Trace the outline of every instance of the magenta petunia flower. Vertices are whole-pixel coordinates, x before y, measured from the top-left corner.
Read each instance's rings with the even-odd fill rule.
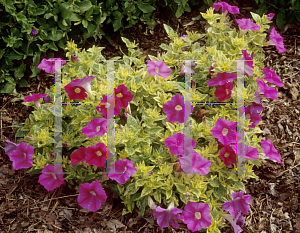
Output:
[[[80,62],[81,61],[79,57],[72,55],[71,54],[71,59],[77,62]]]
[[[33,94],[32,96],[28,96],[24,98],[24,102],[32,102],[32,100],[35,104],[37,108],[40,108],[41,104],[40,106],[40,99],[45,97],[49,95],[47,94]]]
[[[283,83],[280,78],[276,73],[274,70],[271,70],[267,68],[263,68],[263,73],[265,76],[265,80],[271,83],[275,84],[280,87],[284,86],[283,85]]]
[[[16,170],[18,170],[22,168],[28,168],[32,167],[33,162],[34,148],[30,145],[25,144],[27,143],[22,142],[21,143],[17,145],[15,150],[11,151],[9,156],[11,161],[13,162],[13,168]]]
[[[193,111],[193,108],[192,103],[186,100],[184,105],[184,97],[179,94],[178,94],[174,96],[173,96],[170,101],[166,102],[163,106],[163,110],[166,115],[169,122],[176,122],[183,123],[187,121],[188,119],[189,113],[190,115]],[[188,112],[185,112],[185,103],[187,106]],[[191,108],[191,111],[188,110]]]
[[[53,190],[58,187],[65,183],[63,177],[62,172],[63,174],[63,170],[61,165],[57,164],[53,165],[52,164],[45,166],[44,169],[43,168],[42,173],[39,177],[39,178],[38,182],[42,185],[49,191]]]
[[[215,95],[218,99],[219,102],[221,102],[231,98],[232,91],[233,87],[234,86],[232,82],[229,82],[225,84],[220,86],[216,89],[214,95],[215,93]]]
[[[45,97],[44,98],[45,103],[52,103],[52,102],[49,95],[48,95]]]
[[[32,30],[30,34],[32,36],[39,34],[38,33],[38,31],[34,30]]]
[[[260,29],[260,26],[255,23],[249,19],[244,18],[242,19],[235,19],[235,20],[238,24],[238,25],[242,30],[246,30],[248,29],[254,31],[255,29],[258,33]]]
[[[247,145],[245,143],[244,151],[245,159],[259,159],[258,153],[258,149]],[[236,145],[237,144],[233,145],[232,144],[232,148],[236,151],[236,148],[238,152],[237,153],[238,156],[242,157],[242,153],[241,152],[243,143],[239,143]]]
[[[94,146],[91,146],[86,149],[86,156],[85,158],[87,163],[98,167],[103,167],[108,157],[109,158],[111,155],[111,153],[107,153],[107,148],[104,143],[98,143]]]
[[[244,227],[245,219],[241,214],[241,213],[240,211],[236,217],[231,216],[233,215],[227,214],[222,214],[222,217],[228,220],[231,224],[234,229],[234,233],[239,233],[243,232],[243,229],[238,225],[237,224],[238,222],[242,224],[242,227],[243,225]]]
[[[275,15],[275,13],[269,13],[267,16],[267,18],[270,22],[272,20]]]
[[[88,208],[89,211],[91,211],[95,212],[100,209],[101,205],[106,202],[107,196],[101,185],[98,180],[88,183],[80,184],[78,200],[78,204],[84,208]]]
[[[222,8],[222,13],[225,13],[227,11],[232,14],[239,14],[240,12],[239,13],[239,8],[236,6],[232,6],[227,3],[222,1],[223,2],[215,3],[214,3],[212,7],[217,11],[221,8]]]
[[[186,73],[186,69],[184,64],[182,63],[180,63],[179,66],[181,66],[181,70],[179,74],[179,76],[184,75]],[[191,61],[191,66],[195,67],[196,65],[194,60]],[[191,74],[195,74],[195,72],[192,68],[191,70]]]
[[[181,220],[183,218],[178,214],[182,213],[182,210],[178,209],[179,208],[174,207],[174,202],[171,202],[168,208],[166,209],[162,208],[159,206],[153,211],[153,215],[156,219],[157,217],[157,222],[161,229],[169,226],[170,225],[174,227],[174,228],[178,228],[179,226],[179,224],[174,220],[177,219]]]
[[[71,159],[71,163],[73,164],[85,161],[86,159],[86,148],[82,147],[80,148],[78,148],[76,152],[74,152],[70,155]]]
[[[42,69],[47,73],[54,73],[55,71],[55,62],[56,60],[61,61],[60,64],[63,65],[67,62],[65,61],[64,61],[60,58],[49,58],[51,59],[46,60],[48,59],[42,59],[41,63],[37,66],[37,68]]]
[[[223,203],[222,206],[224,210],[229,212],[233,217],[237,217],[238,213],[240,212],[245,215],[247,214],[250,208],[251,199],[251,195],[244,195],[244,191],[240,191],[238,192],[234,192],[230,195],[232,195],[232,201],[230,201],[230,200]]]
[[[219,85],[221,86],[227,83],[227,82],[231,82],[238,77],[237,76],[235,73],[230,73],[224,72],[222,73],[218,73],[216,77],[213,78],[208,80],[208,86],[212,86]]]
[[[265,83],[263,79],[257,79],[257,86],[260,87],[260,91],[263,93],[266,98],[278,99],[277,92],[275,88],[274,87],[270,87]]]
[[[109,96],[105,95],[103,95],[101,102],[102,103],[107,103],[104,105],[102,104],[96,107],[97,111],[101,113],[104,117],[105,118],[107,119],[108,112],[111,117],[119,115],[121,112],[120,102],[115,102],[115,106],[114,103],[114,97]]]
[[[130,178],[130,176],[136,173],[137,169],[137,168],[133,166],[133,162],[124,158],[120,160],[119,159],[116,163],[115,161],[115,170],[116,174],[113,174],[112,172],[113,164],[111,164],[110,169],[110,170],[107,176],[111,179],[113,179],[122,184],[127,182],[126,181]]]
[[[241,50],[242,52],[242,56],[240,60],[244,60],[244,72],[243,74],[247,75],[250,80],[250,76],[252,76],[254,71],[253,68],[254,70],[253,61],[254,54],[252,51],[251,58],[249,55],[247,51],[245,50]],[[240,67],[237,67],[237,71],[240,73],[242,73],[242,71]]]
[[[107,131],[107,120],[104,118],[95,118],[90,121],[86,127],[82,128],[82,133],[87,135],[86,136],[86,137],[103,136]]]
[[[276,47],[278,51],[278,53],[282,53],[286,51],[286,49],[284,47],[283,38],[280,34],[276,32],[275,28],[273,27],[269,36],[271,40]],[[267,42],[266,44],[271,44]]]
[[[6,140],[6,141],[8,144],[4,147],[5,153],[6,154],[9,156],[10,156],[11,152],[15,150],[16,150],[17,146],[17,144],[13,142],[9,141],[11,140]]]
[[[193,151],[193,147],[194,149],[196,145],[196,142],[192,139],[188,139],[184,134],[180,133],[174,133],[172,136],[165,139],[165,144],[170,150],[170,152],[176,155],[184,155],[184,152],[188,153],[188,151]],[[184,151],[184,143],[185,143],[189,146],[188,147],[187,149],[186,147]],[[184,141],[187,140],[187,142]]]
[[[182,214],[183,216],[183,222],[188,225],[186,226],[193,232],[200,230],[200,229],[209,227],[211,224],[211,222],[210,209],[208,204],[193,202],[188,201],[188,202],[185,206],[185,212],[184,210]]]
[[[219,118],[216,122],[214,127],[212,128],[211,132],[213,136],[219,140],[224,146],[228,145],[232,143],[235,143],[241,139],[241,134],[236,132],[236,130],[237,122],[229,121]],[[236,138],[237,136],[237,140]]]
[[[281,160],[281,156],[276,149],[273,144],[271,140],[267,140],[267,141],[263,139],[261,139],[261,147],[262,147],[264,152],[267,157],[269,157],[270,160],[274,160],[281,164],[282,163]]]
[[[170,74],[173,71],[163,62],[165,61],[156,61],[147,60],[147,65],[148,71],[150,75],[157,75],[166,79],[167,79]]]
[[[91,92],[91,84],[92,80],[97,76],[87,76],[89,77],[84,77],[81,79],[77,79],[73,80],[68,84],[65,86],[65,90],[71,100],[85,100],[85,99],[87,96],[88,95],[84,92]]]
[[[262,99],[262,98],[258,91],[256,92],[255,93],[254,97],[255,103],[260,104]]]
[[[236,160],[236,153],[232,147],[231,145],[226,145],[223,149],[220,154],[220,157],[223,161],[226,166],[228,166],[232,163],[235,163],[235,165],[237,161]]]
[[[245,108],[245,119],[250,119],[250,123],[251,122],[253,123],[247,127],[251,128],[255,128],[256,125],[261,121],[261,117],[260,116],[257,112],[259,112],[263,110],[265,108],[261,106],[263,105],[257,104],[254,101],[253,103]],[[239,117],[241,117],[243,115],[244,107],[242,107],[238,109],[239,111]]]
[[[179,162],[180,160],[182,170],[187,173],[197,173],[202,175],[206,175],[209,173],[209,169],[211,165],[211,161],[204,158],[199,153],[195,152],[191,152],[187,155],[182,157],[179,157]]]
[[[116,105],[118,106],[118,105],[123,108],[125,108],[127,107],[129,102],[132,101],[133,97],[133,95],[132,94],[124,84],[120,84],[115,90]]]

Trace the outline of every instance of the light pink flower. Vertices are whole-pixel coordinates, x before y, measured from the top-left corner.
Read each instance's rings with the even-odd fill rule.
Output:
[[[178,94],[174,96],[173,96],[170,101],[166,102],[163,106],[163,110],[166,115],[169,122],[176,122],[183,123],[187,121],[188,119],[189,113],[190,115],[193,111],[193,108],[192,103],[186,100],[184,105],[184,97],[179,94]],[[185,103],[187,106],[188,112],[185,112]],[[191,109],[191,111],[188,110]]]
[[[253,61],[254,54],[252,51],[251,58],[249,55],[247,51],[245,50],[241,50],[242,52],[242,56],[240,60],[244,60],[244,72],[243,74],[247,75],[247,76],[250,80],[250,76],[252,76],[254,71],[253,68],[254,70]],[[242,71],[240,67],[237,67],[237,71],[240,73],[242,73]]]
[[[278,99],[277,92],[275,88],[274,87],[270,87],[265,83],[263,79],[257,79],[257,86],[260,87],[260,91],[263,93],[266,98]]]
[[[281,160],[281,156],[276,149],[273,144],[271,140],[267,140],[267,141],[263,139],[261,139],[261,147],[262,147],[264,152],[266,156],[270,158],[270,160],[274,160],[281,164],[282,163]]]
[[[230,73],[224,72],[222,73],[218,73],[217,76],[208,80],[208,86],[212,86],[219,85],[221,86],[227,83],[227,82],[231,82],[238,77],[237,76],[235,73]]]
[[[276,47],[278,51],[278,53],[282,53],[286,51],[286,49],[284,47],[283,38],[280,34],[276,32],[275,28],[273,27],[269,36],[271,40]],[[267,42],[266,44],[268,44]]]
[[[42,59],[41,63],[37,66],[37,68],[42,69],[47,73],[54,73],[55,71],[55,62],[56,60],[60,61],[61,65],[63,65],[67,62],[65,61],[64,61],[60,58],[49,58],[51,59],[46,60],[48,59]]]
[[[254,23],[254,22],[247,18],[248,19],[244,18],[242,19],[235,19],[235,20],[238,24],[238,25],[242,30],[246,30],[248,29],[254,31],[255,29],[258,33],[260,29],[260,26]]]
[[[244,227],[245,220],[243,216],[242,217],[241,213],[240,211],[236,217],[231,216],[233,215],[227,214],[222,214],[222,217],[228,220],[231,224],[234,229],[234,233],[239,233],[243,232],[243,229],[238,225],[237,224],[239,221]]]
[[[262,98],[258,91],[256,92],[255,93],[254,97],[255,103],[260,104],[262,99]]]
[[[267,68],[263,68],[263,73],[265,76],[265,80],[271,83],[275,84],[280,87],[284,86],[283,85],[283,83],[280,78],[276,73],[274,70],[271,70]]]
[[[106,202],[107,196],[101,185],[98,180],[88,183],[80,184],[78,200],[78,204],[84,208],[88,208],[89,211],[91,211],[95,212],[101,208],[102,203]]]
[[[127,107],[129,102],[132,101],[133,97],[133,95],[132,94],[124,84],[120,84],[115,90],[116,106],[121,106],[119,107],[125,108]]]
[[[209,169],[211,165],[211,161],[204,158],[199,153],[195,152],[191,152],[187,155],[182,157],[179,157],[179,162],[180,160],[182,170],[187,173],[197,173],[201,175],[206,175],[209,173]]]
[[[32,100],[35,104],[37,108],[40,108],[41,104],[40,106],[40,99],[44,98],[45,97],[49,95],[47,94],[33,94],[32,96],[28,96],[24,98],[24,102],[32,102]]]
[[[188,229],[192,230],[192,232],[194,232],[200,230],[200,229],[209,227],[211,224],[211,222],[210,209],[208,204],[193,202],[188,201],[188,202],[185,206],[185,210],[182,214],[184,219],[183,222],[187,225]]]
[[[178,209],[179,208],[174,207],[174,202],[171,202],[168,208],[168,209],[161,208],[160,206],[157,207],[155,211],[153,211],[153,215],[156,219],[157,217],[157,222],[161,229],[169,226],[170,225],[174,227],[174,228],[178,228],[179,226],[179,225],[175,220],[176,218],[181,220],[183,218],[178,214],[182,213],[182,210]]]
[[[170,74],[173,71],[163,62],[165,61],[156,61],[156,62],[151,60],[147,60],[147,65],[148,71],[150,75],[157,75],[166,79],[167,79]]]
[[[184,152],[188,153],[188,151],[193,151],[193,147],[194,149],[196,145],[196,142],[192,139],[188,139],[184,134],[180,133],[174,133],[172,136],[165,139],[165,144],[170,150],[170,152],[176,155],[184,155]],[[184,143],[187,143],[185,144],[189,146],[188,147],[187,149],[186,147],[184,151]],[[187,140],[187,142],[184,141]]]
[[[70,155],[71,159],[71,163],[73,164],[85,161],[86,159],[86,148],[82,147],[80,148],[78,148],[76,152],[74,152]]]
[[[114,102],[114,97],[109,96],[105,95],[103,95],[101,102],[102,103],[107,103],[105,104],[106,105],[102,104],[96,107],[96,110],[101,113],[104,117],[106,119],[110,119],[112,117],[116,116],[120,114],[121,112],[120,102],[115,102],[115,105]],[[108,115],[112,116],[109,118],[108,117]]]
[[[103,136],[107,131],[107,120],[104,118],[95,118],[90,121],[86,127],[82,128],[82,133],[87,135],[86,136],[86,137]]]
[[[275,15],[275,13],[269,13],[267,16],[267,18],[270,22],[272,20]]]
[[[50,164],[50,165],[45,166],[43,170],[42,169],[42,173],[39,177],[39,178],[38,182],[42,185],[49,191],[53,190],[58,187],[65,183],[62,175],[63,171],[62,166],[58,164],[54,165]]]
[[[214,3],[212,7],[217,11],[221,8],[220,7],[222,8],[222,13],[225,13],[227,11],[231,13],[232,14],[239,14],[240,12],[239,13],[239,8],[236,6],[232,6],[227,3],[222,1],[223,2]]]
[[[94,146],[91,146],[86,149],[86,155],[85,159],[88,164],[93,165],[98,167],[102,167],[104,166],[107,159],[111,157],[111,153],[106,153],[108,152],[107,148],[104,143],[98,143]]]
[[[13,168],[16,170],[18,170],[22,168],[28,168],[32,167],[33,162],[34,148],[30,145],[25,144],[27,143],[22,142],[21,143],[17,145],[15,150],[11,151],[9,156],[11,161],[13,162]]]
[[[234,86],[232,82],[229,82],[225,84],[220,86],[216,89],[214,95],[215,93],[215,95],[218,99],[219,102],[221,102],[231,98],[232,91],[233,87]]]
[[[240,191],[238,192],[234,192],[230,195],[232,195],[232,201],[230,201],[230,200],[223,203],[222,206],[224,210],[229,212],[233,217],[237,217],[238,213],[240,212],[245,215],[247,214],[250,208],[251,199],[251,195],[244,195],[244,191]]]
[[[4,147],[5,153],[6,154],[9,156],[10,156],[11,152],[15,150],[16,150],[17,144],[13,142],[9,141],[11,140],[6,140],[6,141],[8,144]]]
[[[115,161],[115,170],[116,174],[113,174],[112,172],[113,164],[111,164],[110,169],[110,170],[107,176],[111,179],[113,179],[122,184],[127,182],[126,181],[130,178],[130,176],[136,173],[137,168],[133,166],[133,162],[124,158],[120,160],[119,159],[116,163]]]
[[[228,145],[232,143],[235,143],[241,139],[241,134],[236,132],[236,130],[237,122],[224,120],[220,118],[216,121],[216,122],[214,127],[213,127],[211,131],[212,135],[216,138],[224,145]]]

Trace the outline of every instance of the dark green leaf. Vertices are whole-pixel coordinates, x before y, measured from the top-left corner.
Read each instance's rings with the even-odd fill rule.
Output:
[[[30,87],[30,86],[27,81],[23,78],[18,82],[19,87]]]
[[[137,5],[140,10],[144,13],[149,13],[155,10],[155,8],[149,4],[148,3],[144,3],[140,0],[138,0]]]
[[[9,82],[8,81],[0,91],[0,93],[12,93],[15,88],[15,84]]]
[[[7,55],[7,59],[8,58],[11,60],[21,60],[22,59],[24,54],[20,55],[16,53],[13,51],[12,51]]]
[[[70,21],[76,21],[77,22],[81,20],[81,16],[77,15],[79,14],[72,13],[70,17],[69,18]]]
[[[24,64],[23,60],[20,66],[15,68],[15,72],[14,73],[15,77],[19,80],[20,79],[24,76],[24,74],[26,67],[25,62]]]
[[[71,6],[69,2],[65,2],[59,5],[59,11],[60,9],[62,19],[68,18],[72,13]]]
[[[81,13],[82,13],[86,11],[92,7],[93,6],[90,1],[86,0],[87,1],[84,1],[76,4],[79,6],[80,12]]]
[[[287,22],[285,13],[282,11],[280,11],[276,17],[276,23],[279,29],[283,30],[284,28],[284,26],[286,23]]]

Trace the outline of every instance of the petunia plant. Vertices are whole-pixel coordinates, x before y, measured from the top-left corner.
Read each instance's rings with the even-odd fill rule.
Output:
[[[78,208],[84,208],[96,212],[106,200],[106,190],[110,189],[118,195],[126,207],[121,214],[132,213],[136,206],[143,216],[147,210],[152,213],[161,229],[170,226],[176,228],[181,224],[185,224],[193,231],[219,232],[226,225],[223,220],[227,220],[234,228],[235,232],[241,232],[245,217],[250,207],[250,195],[243,195],[246,191],[243,182],[250,178],[257,178],[253,173],[253,166],[260,166],[261,161],[266,158],[281,163],[281,157],[271,141],[259,138],[254,134],[262,132],[258,126],[261,121],[259,114],[263,109],[261,102],[263,98],[277,98],[276,88],[267,85],[267,82],[281,86],[280,77],[273,71],[263,67],[264,54],[260,52],[266,41],[267,36],[265,32],[269,27],[271,16],[252,14],[254,21],[243,20],[242,30],[249,29],[241,33],[229,27],[230,19],[226,14],[239,14],[239,9],[224,2],[217,3],[201,16],[211,25],[206,34],[187,32],[187,36],[181,37],[165,24],[165,29],[171,40],[170,44],[160,45],[166,52],[153,56],[149,55],[150,60],[145,61],[141,51],[135,49],[137,45],[125,38],[121,38],[128,48],[128,54],[107,61],[101,54],[102,48],[94,46],[87,50],[78,49],[74,42],[67,42],[66,55],[69,60],[61,66],[62,72],[61,95],[62,103],[62,164],[55,163],[54,144],[59,142],[54,141],[54,86],[45,92],[51,99],[39,104],[15,135],[24,139],[20,145],[8,142],[5,151],[13,162],[15,169],[29,169],[29,173],[40,174],[39,183],[50,192],[65,183],[78,193]],[[244,77],[243,94],[245,106],[241,107],[227,102],[236,102],[241,92],[238,87],[238,79]],[[54,72],[53,65],[42,60],[41,65],[49,74]],[[236,172],[241,159],[245,160],[244,173]],[[190,136],[184,135],[185,130],[190,126]],[[203,47],[197,42],[200,38],[206,43]],[[185,85],[189,75],[192,79],[189,85]],[[240,62],[244,62],[244,67],[236,67]],[[282,47],[283,42],[279,40],[276,44]],[[241,135],[240,126],[246,131]],[[191,99],[186,94],[190,89]],[[29,96],[30,101],[35,101],[34,97]],[[222,9],[222,14],[214,12]],[[196,103],[208,103],[202,106]],[[220,102],[223,104],[208,104]]]

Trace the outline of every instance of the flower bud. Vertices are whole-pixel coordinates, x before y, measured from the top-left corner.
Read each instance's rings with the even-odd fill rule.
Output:
[[[160,164],[162,163],[162,160],[160,159],[158,159],[157,163]]]
[[[34,138],[27,136],[26,135],[26,139],[30,140],[31,141],[35,140],[34,139]]]
[[[80,58],[76,57],[78,56],[71,55],[71,59],[75,61],[80,62],[81,61]]]
[[[70,144],[63,142],[62,145],[63,147],[67,147],[72,146]]]
[[[153,171],[152,171],[148,173],[148,176],[151,176],[153,173]]]
[[[188,191],[186,194],[187,199],[188,198],[190,197],[190,193]]]
[[[51,155],[50,153],[49,159],[53,159],[55,154],[53,153],[55,152],[51,152]]]

